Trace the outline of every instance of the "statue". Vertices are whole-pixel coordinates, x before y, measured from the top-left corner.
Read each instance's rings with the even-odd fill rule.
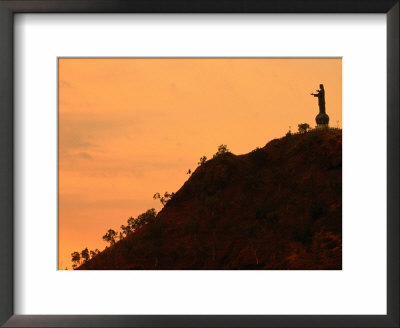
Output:
[[[325,92],[323,84],[320,84],[320,90],[316,90],[317,94],[311,93],[314,97],[318,97],[318,101],[320,113],[325,113]]]
[[[314,97],[318,97],[319,113],[316,117],[317,128],[318,127],[328,127],[329,121],[329,117],[326,113],[325,104],[325,92],[323,84],[320,84],[320,89],[315,91],[318,93],[311,93]]]

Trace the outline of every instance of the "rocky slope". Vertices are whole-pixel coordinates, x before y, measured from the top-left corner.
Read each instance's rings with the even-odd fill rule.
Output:
[[[335,129],[323,130],[313,130],[304,134],[296,134],[273,140],[264,147],[244,155],[224,154],[210,160],[197,168],[181,188],[159,213],[156,219],[129,235],[84,264],[79,269],[217,269],[268,269],[279,270],[294,269],[298,270],[341,269],[342,261],[342,131]]]

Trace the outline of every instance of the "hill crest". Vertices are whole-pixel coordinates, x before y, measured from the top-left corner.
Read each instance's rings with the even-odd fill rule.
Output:
[[[229,152],[221,154],[198,167],[158,214],[155,220],[143,226],[79,267],[79,269],[152,269],[341,269],[342,251],[342,131],[337,129],[321,129],[272,140],[262,148],[258,148],[247,154],[235,155]]]

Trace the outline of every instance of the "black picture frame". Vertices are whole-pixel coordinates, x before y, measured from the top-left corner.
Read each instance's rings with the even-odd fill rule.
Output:
[[[183,327],[377,327],[399,327],[399,140],[399,0],[393,0],[159,0],[26,0],[0,0],[0,324],[6,327],[162,327],[166,326]],[[14,315],[13,224],[14,165],[13,158],[14,151],[13,90],[13,39],[14,17],[15,13],[385,13],[387,17],[387,315],[248,315],[193,315],[116,315]]]

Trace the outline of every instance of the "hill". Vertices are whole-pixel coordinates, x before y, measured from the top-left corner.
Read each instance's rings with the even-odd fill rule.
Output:
[[[296,134],[273,140],[263,147],[244,155],[222,154],[204,163],[195,170],[190,177],[158,214],[156,219],[140,228],[82,265],[78,269],[122,270],[137,269],[267,269],[279,270],[294,269],[300,270],[341,269],[342,263],[342,131],[335,129],[311,130],[303,134]]]

